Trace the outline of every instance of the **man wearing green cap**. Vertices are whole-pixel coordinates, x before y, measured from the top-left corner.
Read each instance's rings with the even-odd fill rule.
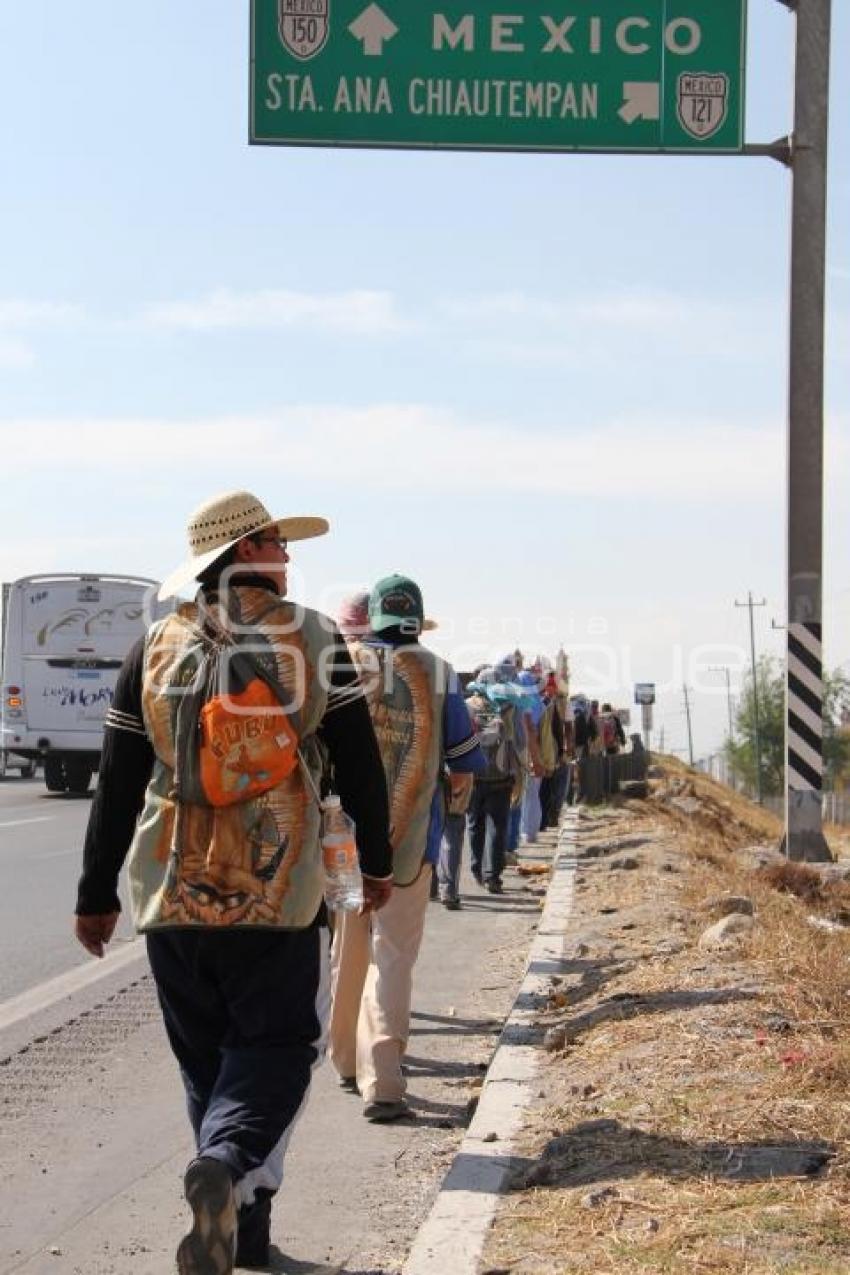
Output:
[[[481,769],[485,763],[453,667],[418,642],[422,630],[436,626],[425,618],[420,587],[410,578],[395,574],[377,582],[368,599],[370,634],[349,647],[364,687],[384,768],[390,800],[390,837],[393,853],[393,893],[387,905],[370,917],[345,913],[334,938],[334,999],[331,1019],[330,1054],[344,1087],[363,1096],[365,1117],[372,1121],[389,1121],[409,1114],[401,1065],[408,1037],[413,968],[420,948],[433,868],[426,860],[429,824],[443,792],[437,783],[447,768],[451,781],[463,785],[463,776]]]

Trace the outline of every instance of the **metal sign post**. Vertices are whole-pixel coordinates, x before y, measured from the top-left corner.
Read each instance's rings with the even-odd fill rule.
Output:
[[[823,732],[822,621],[823,377],[828,90],[831,0],[796,0],[795,108],[792,163],[791,314],[790,318],[787,565],[786,756],[786,816],[785,853],[793,860],[824,861],[832,858],[822,833]]]
[[[651,733],[653,725],[653,709],[651,703],[642,703],[641,708],[642,728],[644,749],[648,754],[650,751]]]
[[[653,723],[652,705],[655,701],[655,683],[635,683],[634,694],[634,703],[641,706],[642,727],[644,748],[648,755],[650,751],[650,740]]]

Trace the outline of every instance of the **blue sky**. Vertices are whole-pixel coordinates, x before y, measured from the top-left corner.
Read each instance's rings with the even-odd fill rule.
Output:
[[[529,651],[571,650],[578,683],[628,703],[632,679],[667,684],[658,709],[668,745],[685,746],[679,682],[695,682],[694,725],[698,753],[719,744],[726,718],[721,676],[699,672],[699,663],[739,662],[735,649],[698,650],[709,643],[748,651],[746,614],[731,605],[750,589],[769,603],[757,616],[759,647],[781,649],[769,618],[784,619],[784,451],[790,179],[770,159],[446,154],[248,147],[248,0],[147,0],[142,6],[31,0],[0,13],[3,268],[0,286],[0,435],[6,456],[0,579],[47,570],[126,570],[161,577],[182,557],[186,512],[218,489],[249,486],[277,513],[325,513],[334,534],[298,550],[300,596],[332,608],[341,591],[397,569],[416,575],[441,626],[440,649],[464,664],[519,641]],[[841,90],[850,77],[850,16],[844,4],[833,5],[827,359],[826,660],[831,666],[850,659],[850,562],[846,494],[850,470],[850,138]],[[747,141],[769,141],[791,129],[794,19],[777,0],[750,0]]]

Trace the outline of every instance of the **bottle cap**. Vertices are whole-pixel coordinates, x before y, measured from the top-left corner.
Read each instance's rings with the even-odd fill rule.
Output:
[[[339,808],[341,804],[340,796],[334,794],[330,794],[322,801],[322,810],[329,810]]]

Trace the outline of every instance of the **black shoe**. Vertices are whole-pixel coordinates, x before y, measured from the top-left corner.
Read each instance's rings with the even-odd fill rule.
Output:
[[[344,1091],[348,1093],[355,1094],[359,1093],[356,1076],[339,1076],[338,1081],[339,1087]]]
[[[460,898],[456,897],[447,897],[442,900],[443,905],[446,910],[460,910],[462,906]]]
[[[236,1267],[252,1269],[262,1269],[268,1267],[270,1260],[270,1237],[271,1195],[261,1189],[257,1193],[253,1204],[239,1210],[236,1255]]]
[[[497,893],[499,895],[504,893],[502,882],[497,878],[492,878],[486,881],[486,889],[488,893],[496,895]]]
[[[478,885],[481,886],[483,885],[483,880],[481,870],[471,869],[471,874]]]
[[[222,1161],[208,1157],[199,1157],[188,1166],[184,1179],[184,1194],[194,1214],[193,1229],[184,1237],[177,1249],[176,1259],[179,1275],[231,1275],[234,1269],[236,1238],[236,1212],[231,1174]]]
[[[365,1104],[363,1114],[366,1119],[373,1123],[391,1122],[399,1119],[413,1117],[414,1113],[404,1099],[392,1101],[375,1101]]]

